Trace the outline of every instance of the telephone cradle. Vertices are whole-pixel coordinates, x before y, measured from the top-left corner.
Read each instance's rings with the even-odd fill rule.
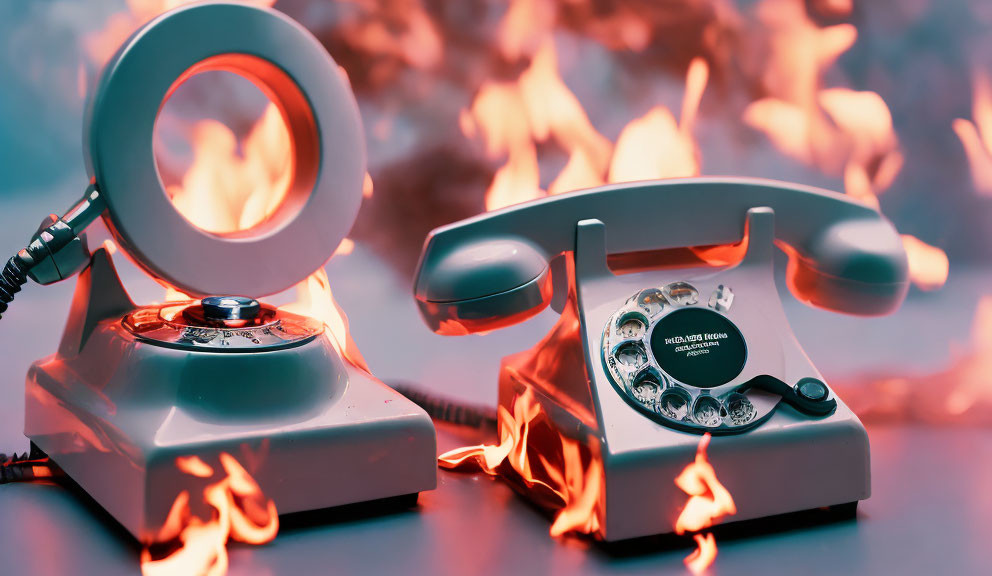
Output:
[[[672,532],[687,497],[673,482],[694,455],[702,433],[712,433],[708,459],[736,503],[737,513],[724,521],[738,521],[824,507],[852,504],[871,496],[868,434],[857,416],[832,392],[794,337],[778,294],[772,267],[775,243],[790,255],[786,279],[791,292],[805,303],[853,315],[881,315],[896,309],[907,294],[908,263],[897,232],[878,212],[833,192],[763,180],[700,178],[616,185],[526,203],[440,228],[428,236],[414,288],[423,318],[436,332],[453,335],[487,331],[528,319],[549,305],[562,315],[554,327],[534,348],[503,358],[499,378],[499,405],[511,414],[521,397],[545,414],[545,423],[558,435],[580,445],[583,460],[597,459],[598,489],[592,533],[611,541]]]

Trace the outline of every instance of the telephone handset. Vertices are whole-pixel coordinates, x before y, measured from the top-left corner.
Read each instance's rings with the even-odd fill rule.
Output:
[[[908,266],[901,240],[893,226],[876,210],[835,193],[804,186],[759,179],[731,178],[693,178],[611,185],[520,204],[438,228],[428,235],[415,281],[415,295],[426,323],[438,333],[460,334],[490,330],[522,321],[541,311],[551,298],[549,260],[575,248],[575,224],[585,218],[598,218],[608,230],[606,247],[609,254],[670,248],[737,243],[744,237],[745,214],[753,207],[771,207],[775,214],[775,235],[781,248],[790,253],[789,287],[797,298],[812,305],[856,315],[883,315],[898,308],[908,289]]]

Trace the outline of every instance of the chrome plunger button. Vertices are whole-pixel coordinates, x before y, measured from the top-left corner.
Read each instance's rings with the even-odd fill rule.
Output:
[[[256,318],[261,310],[261,306],[257,300],[251,298],[239,296],[214,296],[203,298],[201,301],[204,317],[209,320],[221,321],[252,320]]]

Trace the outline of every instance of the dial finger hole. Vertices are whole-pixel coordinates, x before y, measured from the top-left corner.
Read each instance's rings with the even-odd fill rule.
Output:
[[[615,352],[616,359],[619,364],[628,368],[638,368],[647,363],[647,354],[643,345],[639,342],[627,342],[620,345]]]
[[[754,419],[756,415],[755,407],[745,395],[740,393],[732,393],[725,402],[728,415],[734,425],[741,425],[746,424]]]
[[[665,297],[662,291],[656,288],[650,288],[640,291],[634,298],[638,306],[642,308],[648,315],[653,315],[662,310],[665,303]]]
[[[634,312],[622,315],[617,322],[617,333],[622,337],[626,339],[637,339],[642,337],[646,331],[648,322],[646,318],[641,314]]]
[[[668,284],[663,289],[663,294],[666,300],[674,304],[685,306],[695,305],[698,301],[698,292],[696,288],[689,283],[680,281]]]
[[[664,388],[663,379],[652,370],[646,370],[638,375],[634,380],[631,389],[631,395],[640,403],[653,408],[655,404],[659,401]]]
[[[672,419],[681,421],[687,418],[690,401],[689,394],[683,390],[676,388],[670,388],[663,392],[659,401],[656,406],[656,411]]]
[[[701,425],[709,427],[717,427],[721,422],[721,406],[719,402],[711,396],[700,396],[696,401],[693,411],[693,419]]]

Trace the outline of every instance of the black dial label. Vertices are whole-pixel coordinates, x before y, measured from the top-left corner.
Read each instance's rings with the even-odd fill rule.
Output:
[[[745,341],[741,333],[733,323],[721,314],[705,308],[684,308],[673,312],[662,318],[653,329],[650,340],[652,352],[661,368],[675,379],[688,385],[703,388],[711,388],[727,383],[740,374],[745,364],[747,353]]]

